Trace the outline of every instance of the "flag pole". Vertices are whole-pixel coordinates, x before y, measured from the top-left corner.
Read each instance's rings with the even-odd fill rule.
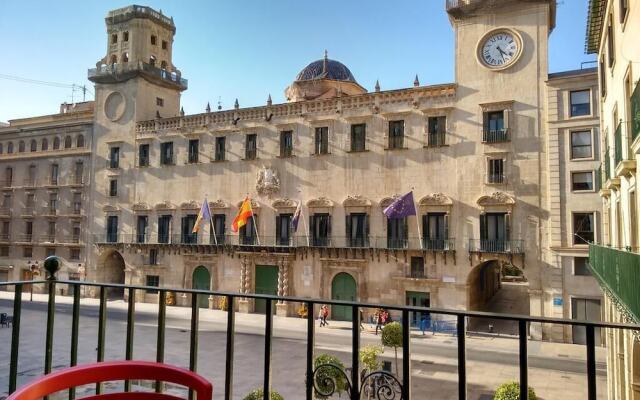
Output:
[[[259,246],[261,245],[258,231],[256,222],[255,217],[252,206],[252,202],[251,198],[250,198],[247,193],[247,198],[249,201],[249,205],[251,212],[252,219],[254,228],[254,230],[256,234],[257,241]]]
[[[307,246],[310,247],[310,239],[309,230],[306,222],[306,218],[304,216],[302,205],[301,203],[300,206],[300,216],[303,220],[304,227],[306,235],[307,242]]]
[[[214,242],[216,246],[218,245],[217,236],[213,219],[213,216],[210,209],[207,197],[205,195],[205,200],[208,212],[209,212],[210,222],[211,229],[213,233],[214,237]]]
[[[424,248],[423,240],[420,227],[420,220],[419,222],[420,216],[419,209],[415,201],[415,197],[413,196],[413,192],[414,188],[412,186],[411,190],[412,194],[412,198],[416,212],[416,222],[418,234],[418,237],[420,245],[420,249],[423,250]]]

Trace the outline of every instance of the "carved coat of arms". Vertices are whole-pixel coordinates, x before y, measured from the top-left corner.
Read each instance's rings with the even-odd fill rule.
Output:
[[[257,190],[260,195],[270,195],[278,192],[280,188],[280,181],[276,170],[269,167],[263,166],[258,172],[257,176],[256,187]]]

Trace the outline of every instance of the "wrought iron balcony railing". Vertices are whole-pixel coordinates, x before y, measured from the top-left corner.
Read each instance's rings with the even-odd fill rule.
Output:
[[[623,143],[624,141],[622,135],[622,123],[619,123],[616,128],[614,135],[615,142],[614,155],[614,162],[616,166],[623,160]]]
[[[159,68],[152,64],[141,62],[130,62],[118,64],[103,65],[98,68],[93,68],[88,70],[88,78],[93,81],[99,82],[104,81],[118,81],[122,77],[139,74],[142,73],[177,85],[184,89],[188,88],[188,83],[187,79],[182,78],[180,74],[175,72],[170,72],[165,69]]]
[[[262,367],[259,372],[265,400],[269,400],[273,375],[280,372],[273,368],[274,317],[275,304],[293,303],[307,310],[304,315],[306,327],[302,341],[305,347],[304,368],[297,371],[286,370],[287,378],[304,384],[304,399],[327,398],[345,392],[350,400],[373,399],[396,399],[409,400],[420,397],[412,395],[412,387],[414,350],[411,344],[411,315],[428,313],[446,319],[453,329],[457,363],[453,370],[457,378],[458,399],[467,400],[467,327],[469,318],[488,318],[517,322],[517,360],[520,394],[521,399],[528,399],[529,376],[528,335],[530,324],[551,324],[563,327],[583,327],[586,340],[586,399],[593,400],[597,398],[596,357],[596,329],[639,330],[640,325],[591,322],[587,321],[482,312],[452,310],[413,306],[391,305],[231,292],[219,292],[203,290],[93,283],[78,281],[58,281],[53,277],[46,281],[0,282],[0,290],[12,292],[13,325],[11,331],[8,382],[8,394],[14,393],[18,387],[19,365],[25,362],[20,349],[42,345],[25,341],[20,332],[33,328],[28,323],[31,319],[22,320],[24,291],[36,285],[46,287],[47,298],[43,367],[44,375],[53,371],[54,348],[59,353],[59,335],[54,335],[55,319],[62,311],[55,305],[61,289],[71,294],[70,335],[64,339],[69,341],[69,365],[77,365],[80,333],[87,334],[80,330],[81,294],[94,290],[98,295],[97,319],[98,323],[96,352],[98,361],[104,361],[107,339],[113,332],[107,329],[107,295],[116,291],[124,292],[129,303],[126,310],[125,340],[122,344],[124,359],[132,360],[136,346],[134,338],[136,318],[136,294],[154,292],[158,295],[156,322],[155,362],[164,363],[167,325],[167,299],[174,295],[185,298],[190,307],[189,320],[191,338],[188,342],[189,370],[198,372],[198,360],[206,348],[198,346],[200,313],[200,298],[218,297],[224,299],[226,312],[224,380],[217,383],[221,399],[230,400],[234,397],[234,368],[236,357],[236,316],[239,301],[260,301],[264,303],[264,351],[260,353]],[[400,324],[401,372],[397,373],[382,370],[364,371],[360,356],[362,344],[361,322],[361,310],[382,308],[397,315]],[[350,367],[346,368],[333,364],[317,362],[316,335],[316,311],[322,304],[333,308],[342,307],[350,317]],[[165,389],[161,383],[155,383],[155,392],[162,393]],[[125,391],[132,391],[132,381],[125,381]],[[96,394],[103,392],[102,384],[95,387]],[[68,396],[73,399],[76,393],[72,390]],[[36,359],[27,355],[31,362]]]
[[[631,133],[632,141],[636,139],[640,133],[640,80],[636,85],[630,99],[631,117],[631,125],[630,129]]]
[[[507,182],[506,176],[503,174],[499,174],[489,173],[486,178],[487,180],[486,182],[489,184],[503,184]]]
[[[629,313],[634,317],[636,322],[640,322],[640,291],[637,290],[640,286],[640,254],[634,252],[611,248],[594,244],[589,244],[589,262],[590,268],[602,287],[614,297],[621,304],[628,309]]]
[[[480,253],[495,253],[518,254],[524,254],[524,240],[505,240],[471,239],[469,241],[469,252]]]
[[[483,137],[482,141],[485,143],[495,143],[506,142],[510,141],[510,133],[509,129],[503,129],[495,130],[483,129]]]
[[[10,240],[10,234],[6,233],[0,233],[0,242],[9,242]]]
[[[447,145],[446,140],[446,136],[447,136],[445,132],[438,132],[434,133],[428,133],[427,136],[427,143],[428,147],[438,147]]]

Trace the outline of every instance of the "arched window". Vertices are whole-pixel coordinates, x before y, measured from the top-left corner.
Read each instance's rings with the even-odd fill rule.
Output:
[[[84,136],[82,135],[78,135],[76,139],[76,147],[80,148],[84,147],[85,143],[84,142]]]
[[[21,153],[25,151],[25,142],[21,140],[20,142],[19,140],[19,150],[17,150]]]
[[[41,144],[41,150],[44,151],[48,150],[48,140],[45,138],[43,138]]]
[[[112,65],[117,64],[117,57],[115,54],[111,56],[111,60],[110,64]]]
[[[127,63],[129,59],[128,53],[127,52],[123,53],[123,54],[121,58],[121,60],[123,63]]]
[[[150,59],[149,63],[151,66],[155,66],[156,61],[156,57],[152,55],[151,57],[150,55]]]
[[[37,143],[35,139],[34,138],[31,142],[30,147],[30,151],[33,152],[37,151]]]
[[[72,140],[71,136],[66,136],[64,140],[64,148],[67,149],[72,147]]]
[[[53,144],[53,150],[56,150],[60,148],[60,138],[56,136],[54,139]]]
[[[13,147],[13,143],[11,142],[9,142],[7,146],[7,152],[8,154],[12,154],[14,149]]]

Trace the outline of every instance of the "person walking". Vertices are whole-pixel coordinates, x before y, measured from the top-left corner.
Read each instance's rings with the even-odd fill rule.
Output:
[[[378,331],[379,329],[381,330],[383,326],[383,315],[384,311],[382,309],[378,309],[375,315],[376,321],[376,329],[375,334],[378,335]]]
[[[329,325],[327,321],[328,315],[329,315],[329,311],[328,306],[324,305],[323,308],[323,322],[324,326],[325,326]]]
[[[360,330],[364,330],[363,320],[364,318],[363,310],[361,309],[359,309],[359,320]]]
[[[325,306],[323,304],[320,308],[318,316],[320,323],[320,327],[322,327],[325,325],[324,322],[324,310]]]

